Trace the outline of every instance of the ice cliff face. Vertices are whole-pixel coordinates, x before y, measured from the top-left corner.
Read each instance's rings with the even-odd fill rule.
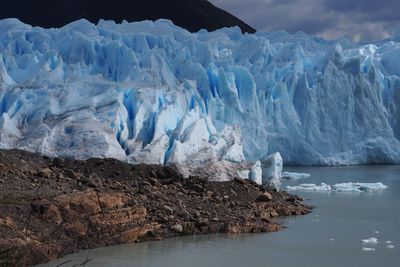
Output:
[[[209,33],[205,31],[192,34],[166,21],[115,24],[103,21],[97,25],[81,20],[59,29],[33,28],[16,20],[2,20],[0,24],[0,147],[25,149],[55,156],[90,157],[112,157],[133,162],[180,165],[186,174],[201,172],[198,165],[211,166],[206,170],[218,172],[242,164],[245,159],[254,161],[279,150],[286,164],[329,164],[400,163],[400,43],[392,41],[377,45],[358,46],[344,41],[330,42],[300,33],[292,35],[283,32],[242,35],[238,28],[224,29]],[[260,166],[249,167],[249,172],[241,171],[242,175],[260,179]]]

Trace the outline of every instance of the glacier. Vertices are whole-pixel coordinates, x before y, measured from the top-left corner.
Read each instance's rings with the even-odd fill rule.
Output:
[[[101,21],[96,25],[82,19],[58,29],[47,29],[29,26],[15,19],[0,20],[0,149],[18,148],[53,156],[63,156],[83,159],[91,157],[110,157],[134,163],[164,164],[177,166],[186,176],[204,173],[225,180],[235,175],[258,181],[262,180],[261,165],[266,156],[279,151],[286,164],[309,165],[363,164],[376,163],[400,163],[400,43],[392,39],[374,44],[356,44],[345,40],[329,41],[302,33],[290,34],[282,31],[269,33],[242,34],[239,28],[225,28],[212,32],[202,31],[191,33],[164,20],[117,24],[112,21]]]

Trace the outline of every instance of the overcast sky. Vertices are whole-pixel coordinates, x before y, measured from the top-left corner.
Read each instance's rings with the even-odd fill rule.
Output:
[[[209,0],[216,5],[228,11],[246,22],[257,29],[272,31],[284,29],[289,32],[293,33],[301,30],[306,33],[321,36],[328,39],[334,39],[345,37],[352,39],[354,41],[372,41],[384,39],[392,35],[394,30],[400,26],[400,0]]]

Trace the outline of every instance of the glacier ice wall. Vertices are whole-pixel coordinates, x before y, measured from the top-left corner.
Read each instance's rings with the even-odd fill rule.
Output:
[[[344,40],[332,42],[299,33],[292,35],[284,32],[247,34],[242,35],[238,28],[224,29],[209,33],[205,30],[192,34],[164,20],[117,24],[101,20],[97,26],[82,19],[59,29],[33,28],[14,19],[0,20],[0,148],[20,148],[56,156],[89,157],[113,157],[134,162],[159,163],[164,164],[185,163],[188,172],[194,172],[197,163],[208,164],[217,161],[230,162],[254,161],[279,150],[285,162],[291,164],[333,164],[400,163],[400,43],[392,41],[379,44],[357,45]]]

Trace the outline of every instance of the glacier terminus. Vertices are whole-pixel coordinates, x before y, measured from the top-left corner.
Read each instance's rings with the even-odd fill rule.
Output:
[[[0,20],[0,149],[18,148],[56,157],[63,156],[83,159],[93,157],[110,157],[133,163],[164,164],[176,166],[186,176],[206,173],[218,180],[227,180],[236,174],[260,182],[265,182],[262,173],[272,173],[264,170],[266,156],[279,151],[275,162],[302,165],[323,165],[387,163],[400,163],[400,42],[393,40],[372,44],[357,44],[345,40],[329,41],[302,33],[290,34],[283,32],[258,32],[254,34],[242,34],[239,28],[226,28],[212,32],[202,31],[190,33],[166,20],[116,24],[112,21],[100,21],[96,26],[85,20],[76,21],[59,29],[45,29],[27,25],[15,19]],[[281,173],[281,168],[272,172]]]

